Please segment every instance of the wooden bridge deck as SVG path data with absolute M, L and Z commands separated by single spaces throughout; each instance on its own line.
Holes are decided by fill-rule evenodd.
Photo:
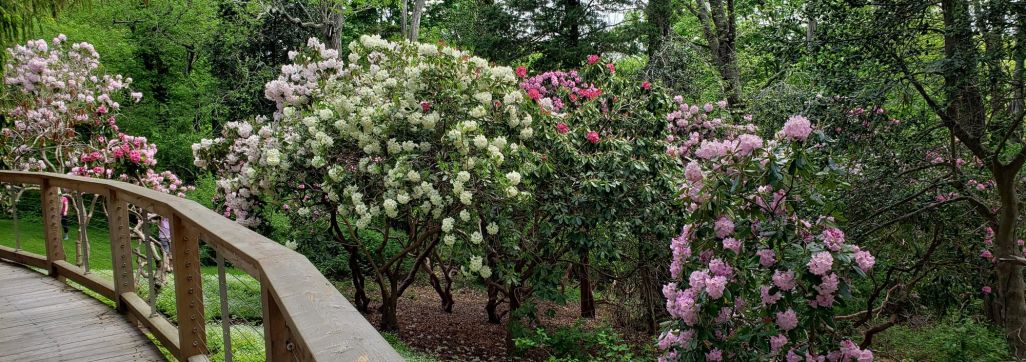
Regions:
M 59 281 L 18 265 L 0 261 L 0 362 L 13 361 L 161 361 L 165 360 L 143 333 L 110 307 Z

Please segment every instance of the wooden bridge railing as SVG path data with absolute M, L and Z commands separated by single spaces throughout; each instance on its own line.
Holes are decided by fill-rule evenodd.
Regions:
M 305 257 L 192 201 L 123 182 L 45 173 L 0 171 L 0 183 L 37 185 L 41 193 L 46 256 L 0 246 L 0 258 L 46 270 L 50 276 L 69 279 L 114 301 L 119 312 L 143 325 L 179 360 L 206 361 L 208 356 L 200 257 L 200 240 L 215 250 L 217 255 L 248 274 L 260 283 L 265 354 L 268 361 L 401 361 L 401 357 L 367 321 Z M 170 223 L 177 326 L 154 310 L 153 302 L 148 303 L 136 292 L 129 207 L 141 208 L 166 218 Z M 61 192 L 81 192 L 103 196 L 109 226 L 113 280 L 103 278 L 66 260 L 62 241 Z M 222 301 L 224 297 L 224 278 L 222 273 Z

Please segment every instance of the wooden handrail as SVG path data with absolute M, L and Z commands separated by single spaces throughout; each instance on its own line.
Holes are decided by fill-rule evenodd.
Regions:
M 0 246 L 0 258 L 43 268 L 53 277 L 71 279 L 102 295 L 113 297 L 119 311 L 143 324 L 180 360 L 206 360 L 207 350 L 199 257 L 199 240 L 203 240 L 227 260 L 259 281 L 261 286 L 266 357 L 270 361 L 402 361 L 401 357 L 373 327 L 305 257 L 192 201 L 123 182 L 47 173 L 0 171 L 0 183 L 40 185 L 47 255 L 41 256 Z M 167 217 L 171 221 L 178 328 L 159 315 L 154 316 L 146 302 L 135 292 L 131 258 L 131 241 L 128 210 L 130 204 Z M 65 261 L 60 222 L 60 188 L 105 196 L 108 213 L 113 267 L 113 281 L 103 280 Z

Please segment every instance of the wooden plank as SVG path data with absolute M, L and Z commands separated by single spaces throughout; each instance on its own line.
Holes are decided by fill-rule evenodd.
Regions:
M 152 316 L 150 306 L 140 297 L 134 292 L 122 294 L 122 299 L 126 301 L 126 305 L 133 318 L 149 330 L 160 343 L 174 355 L 179 355 L 180 345 L 178 329 L 165 318 L 159 314 Z
M 66 261 L 56 261 L 54 265 L 59 275 L 76 282 L 93 291 L 111 300 L 115 300 L 114 287 L 113 282 L 102 278 L 94 274 L 85 274 L 84 270 Z
M 120 361 L 155 361 L 164 359 L 149 340 L 131 323 L 101 302 L 78 291 L 55 279 L 10 262 L 0 262 L 0 282 L 4 287 L 0 289 L 0 361 L 82 361 L 104 357 L 115 358 Z M 54 264 L 62 271 L 66 271 L 66 262 L 60 261 Z
M 0 258 L 12 261 L 18 263 L 40 268 L 47 268 L 47 260 L 45 256 L 40 255 L 24 251 L 25 250 L 18 250 L 4 246 L 0 246 Z

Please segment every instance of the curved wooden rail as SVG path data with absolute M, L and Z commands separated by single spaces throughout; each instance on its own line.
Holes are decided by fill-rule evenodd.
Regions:
M 192 201 L 122 182 L 46 173 L 0 171 L 0 183 L 38 185 L 41 191 L 47 256 L 43 256 L 0 246 L 0 258 L 44 269 L 53 277 L 70 279 L 114 301 L 119 311 L 144 325 L 180 360 L 207 360 L 207 350 L 203 304 L 193 302 L 202 292 L 199 257 L 199 241 L 203 240 L 227 260 L 259 281 L 261 286 L 266 359 L 272 361 L 298 360 L 307 361 L 401 361 L 401 357 L 367 321 L 305 257 Z M 129 224 L 129 204 L 167 217 L 171 223 L 178 327 L 151 311 L 150 307 L 135 291 Z M 105 197 L 109 224 L 113 265 L 113 281 L 100 278 L 66 261 L 62 243 L 59 190 L 81 191 Z

